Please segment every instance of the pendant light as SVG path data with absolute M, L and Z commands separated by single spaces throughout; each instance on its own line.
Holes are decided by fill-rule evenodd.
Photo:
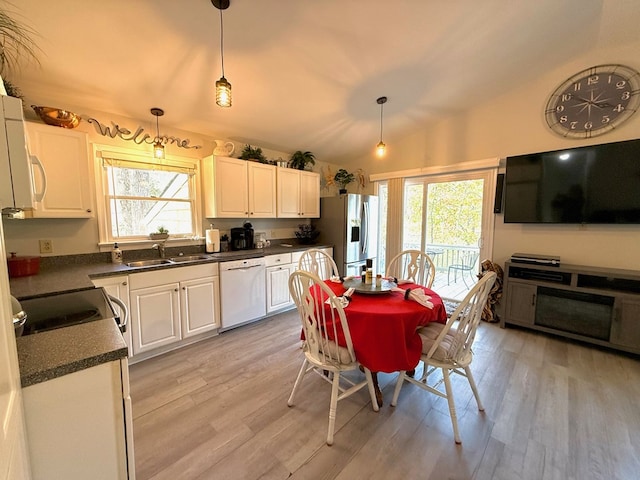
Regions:
M 232 103 L 231 85 L 224 76 L 224 58 L 223 41 L 224 37 L 223 32 L 222 10 L 227 9 L 230 4 L 230 0 L 211 0 L 212 4 L 220 10 L 220 44 L 221 56 L 222 76 L 216 83 L 216 104 L 222 107 L 231 107 Z
M 159 116 L 164 116 L 164 111 L 159 108 L 155 107 L 150 110 L 152 115 L 156 116 L 156 134 L 155 141 L 153 145 L 154 154 L 154 158 L 159 159 L 164 159 L 165 157 L 164 144 L 163 146 L 162 140 L 159 134 Z
M 380 97 L 376 100 L 380 107 L 380 142 L 377 144 L 376 149 L 377 156 L 380 157 L 384 156 L 386 152 L 386 145 L 382 142 L 383 122 L 383 106 L 387 101 L 387 97 L 383 96 L 384 97 Z

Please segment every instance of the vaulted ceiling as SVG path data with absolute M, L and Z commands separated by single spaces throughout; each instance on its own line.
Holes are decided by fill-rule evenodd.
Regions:
M 163 107 L 162 128 L 183 130 L 287 152 L 300 149 L 313 151 L 318 159 L 347 163 L 349 159 L 371 153 L 380 136 L 380 108 L 375 98 L 385 95 L 389 99 L 384 108 L 384 138 L 391 138 L 415 130 L 447 114 L 463 111 L 488 101 L 592 49 L 639 40 L 640 3 L 636 0 L 394 0 L 231 0 L 230 8 L 223 12 L 225 76 L 233 86 L 233 106 L 225 110 L 215 105 L 214 83 L 221 75 L 220 40 L 220 12 L 207 0 L 56 0 L 21 0 L 6 7 L 19 20 L 34 29 L 39 50 L 39 64 L 27 63 L 9 76 L 23 91 L 26 103 L 66 108 L 80 113 L 87 109 L 153 122 L 150 107 Z

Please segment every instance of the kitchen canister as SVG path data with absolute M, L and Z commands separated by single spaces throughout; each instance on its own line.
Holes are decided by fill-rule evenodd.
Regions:
M 220 234 L 219 229 L 210 228 L 205 231 L 205 236 L 206 252 L 211 253 L 220 252 Z

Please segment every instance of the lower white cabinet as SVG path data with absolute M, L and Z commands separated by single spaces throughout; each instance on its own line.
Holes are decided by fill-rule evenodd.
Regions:
M 290 295 L 288 285 L 289 276 L 295 269 L 292 263 L 292 256 L 289 252 L 285 254 L 270 255 L 265 258 L 266 265 L 267 313 L 271 313 L 275 311 L 287 308 L 292 306 L 293 302 Z
M 155 286 L 130 290 L 131 304 L 131 318 L 133 349 L 134 355 L 166 345 L 173 343 L 181 339 L 179 297 L 179 283 L 169 283 Z
M 271 255 L 265 257 L 266 266 L 267 310 L 267 314 L 284 309 L 291 308 L 294 304 L 289 292 L 288 281 L 291 273 L 297 270 L 299 260 L 304 251 L 298 251 L 290 253 Z M 333 249 L 329 247 L 320 249 L 332 257 L 333 257 Z
M 180 282 L 180 295 L 181 317 L 182 335 L 184 339 L 194 335 L 209 331 L 220 326 L 219 317 L 219 276 L 208 277 Z
M 176 343 L 180 340 L 217 329 L 220 325 L 220 310 L 218 264 L 208 263 L 199 265 L 151 271 L 130 275 L 130 305 L 132 344 L 134 356 Z
M 70 480 L 122 480 L 135 478 L 132 432 L 131 403 L 129 392 L 128 366 L 126 358 L 102 364 L 27 387 L 22 390 L 25 410 L 25 421 L 31 461 L 32 476 L 33 480 L 61 479 Z

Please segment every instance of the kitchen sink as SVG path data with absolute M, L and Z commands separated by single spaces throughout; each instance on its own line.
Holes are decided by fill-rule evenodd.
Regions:
M 207 260 L 211 259 L 211 257 L 207 255 L 185 255 L 183 256 L 171 257 L 170 260 L 177 263 L 184 262 L 196 261 L 201 260 Z
M 145 267 L 150 266 L 170 264 L 175 263 L 168 259 L 152 259 L 148 260 L 144 260 L 129 262 L 126 265 L 130 267 Z

